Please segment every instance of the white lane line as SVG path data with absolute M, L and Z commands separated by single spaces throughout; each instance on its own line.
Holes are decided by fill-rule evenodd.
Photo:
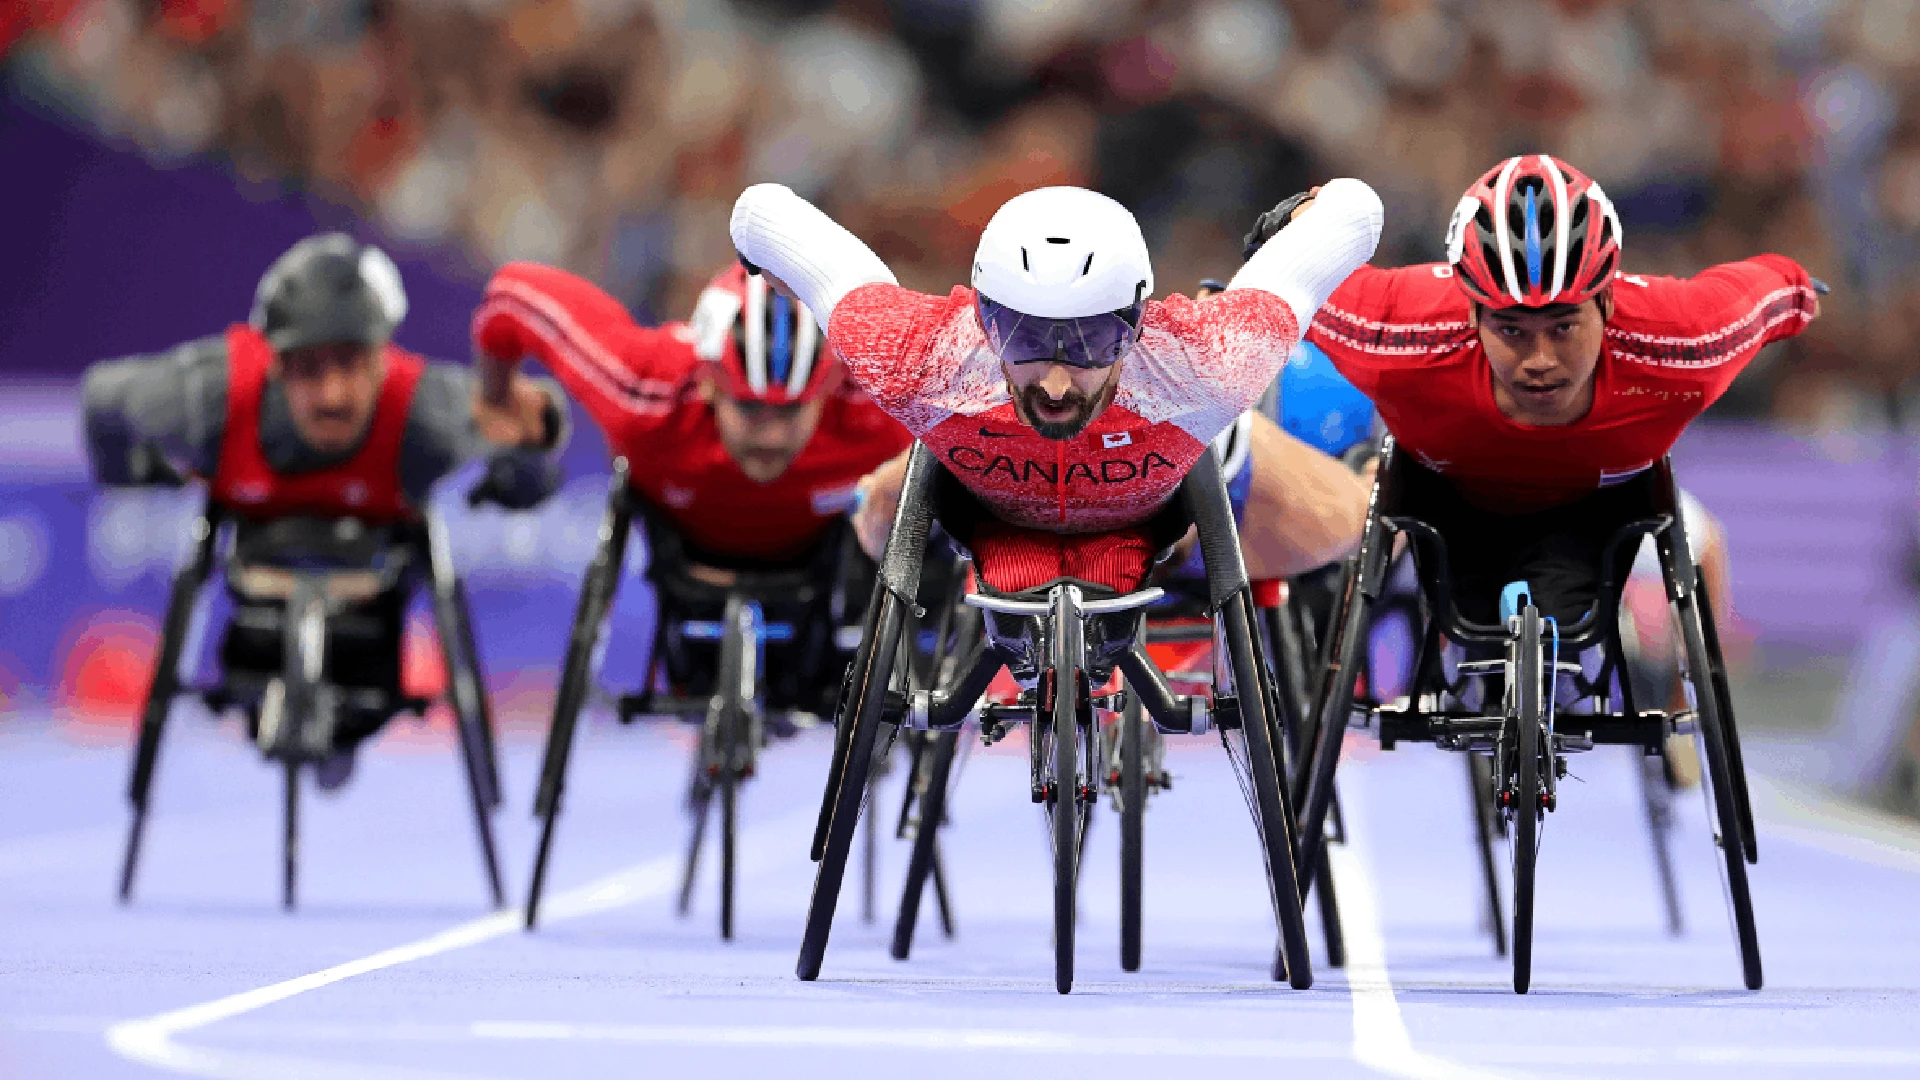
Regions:
M 1347 954 L 1346 974 L 1352 1000 L 1353 1055 L 1362 1065 L 1390 1075 L 1425 1080 L 1494 1080 L 1503 1074 L 1472 1068 L 1414 1048 L 1392 989 L 1376 890 L 1364 844 L 1365 767 L 1354 761 L 1342 774 L 1347 789 L 1343 801 L 1348 843 L 1328 845 L 1334 879 L 1338 881 L 1337 900 Z
M 343 1075 L 420 1078 L 455 1075 L 316 1062 L 189 1046 L 176 1041 L 178 1036 L 354 977 L 480 944 L 513 932 L 521 925 L 522 913 L 515 908 L 466 922 L 422 939 L 292 979 L 158 1015 L 114 1024 L 106 1032 L 106 1041 L 117 1054 L 137 1062 L 172 1071 L 227 1080 L 281 1080 L 292 1077 L 323 1077 L 334 1080 Z M 680 854 L 660 856 L 578 887 L 552 895 L 543 905 L 542 925 L 605 912 L 671 894 L 678 888 Z M 741 841 L 759 846 L 765 836 L 812 829 L 814 812 L 796 813 L 747 831 Z
M 666 1025 L 492 1020 L 472 1022 L 376 1024 L 250 1021 L 225 1029 L 230 1038 L 286 1042 L 389 1043 L 467 1043 L 471 1041 L 588 1042 L 728 1048 L 776 1048 L 842 1050 L 921 1050 L 937 1052 L 1008 1052 L 1085 1057 L 1119 1056 L 1321 1061 L 1350 1061 L 1353 1047 L 1350 1042 L 1082 1035 L 1004 1029 Z M 1679 1047 L 1554 1044 L 1549 1046 L 1510 1044 L 1435 1044 L 1437 1051 L 1523 1066 L 1550 1057 L 1557 1066 L 1617 1067 L 1686 1065 L 1722 1068 L 1785 1067 L 1877 1069 L 1920 1068 L 1920 1047 L 1702 1045 Z M 0 1032 L 94 1035 L 111 1021 L 81 1017 L 0 1017 Z M 317 1069 L 313 1061 L 293 1060 L 296 1072 L 275 1075 L 313 1075 L 335 1080 L 349 1069 L 352 1075 L 405 1076 L 444 1075 L 343 1065 Z

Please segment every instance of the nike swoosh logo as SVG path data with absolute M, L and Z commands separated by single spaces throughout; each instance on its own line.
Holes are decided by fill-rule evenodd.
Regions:
M 1007 438 L 1018 437 L 1019 433 L 1009 432 L 999 432 L 993 431 L 983 425 L 979 431 L 979 435 L 983 437 L 996 438 Z

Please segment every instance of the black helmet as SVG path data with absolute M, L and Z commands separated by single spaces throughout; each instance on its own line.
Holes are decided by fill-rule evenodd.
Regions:
M 320 344 L 343 342 L 370 344 L 386 341 L 406 313 L 407 303 L 397 267 L 383 251 L 338 232 L 302 239 L 274 262 L 260 281 L 249 320 L 277 352 Z

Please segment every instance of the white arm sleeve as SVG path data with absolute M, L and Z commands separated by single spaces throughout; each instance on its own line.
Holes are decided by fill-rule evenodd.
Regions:
M 1304 332 L 1307 324 L 1338 285 L 1373 256 L 1382 230 L 1383 206 L 1378 196 L 1365 182 L 1344 177 L 1325 184 L 1310 206 L 1267 242 L 1240 268 L 1228 288 L 1256 288 L 1277 295 L 1291 307 Z
M 828 325 L 833 308 L 850 291 L 870 283 L 898 284 L 896 278 L 880 258 L 852 233 L 782 184 L 759 184 L 747 188 L 737 200 L 730 219 L 730 234 L 738 252 L 752 263 L 774 274 L 791 288 L 823 328 Z

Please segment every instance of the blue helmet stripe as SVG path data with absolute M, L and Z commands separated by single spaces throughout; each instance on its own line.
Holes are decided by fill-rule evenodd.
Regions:
M 1525 255 L 1530 289 L 1540 288 L 1543 262 L 1542 241 L 1536 190 L 1530 187 L 1526 192 L 1525 213 Z
M 790 300 L 776 293 L 772 309 L 773 331 L 770 345 L 769 368 L 770 382 L 784 386 L 788 379 L 792 360 L 792 317 Z

